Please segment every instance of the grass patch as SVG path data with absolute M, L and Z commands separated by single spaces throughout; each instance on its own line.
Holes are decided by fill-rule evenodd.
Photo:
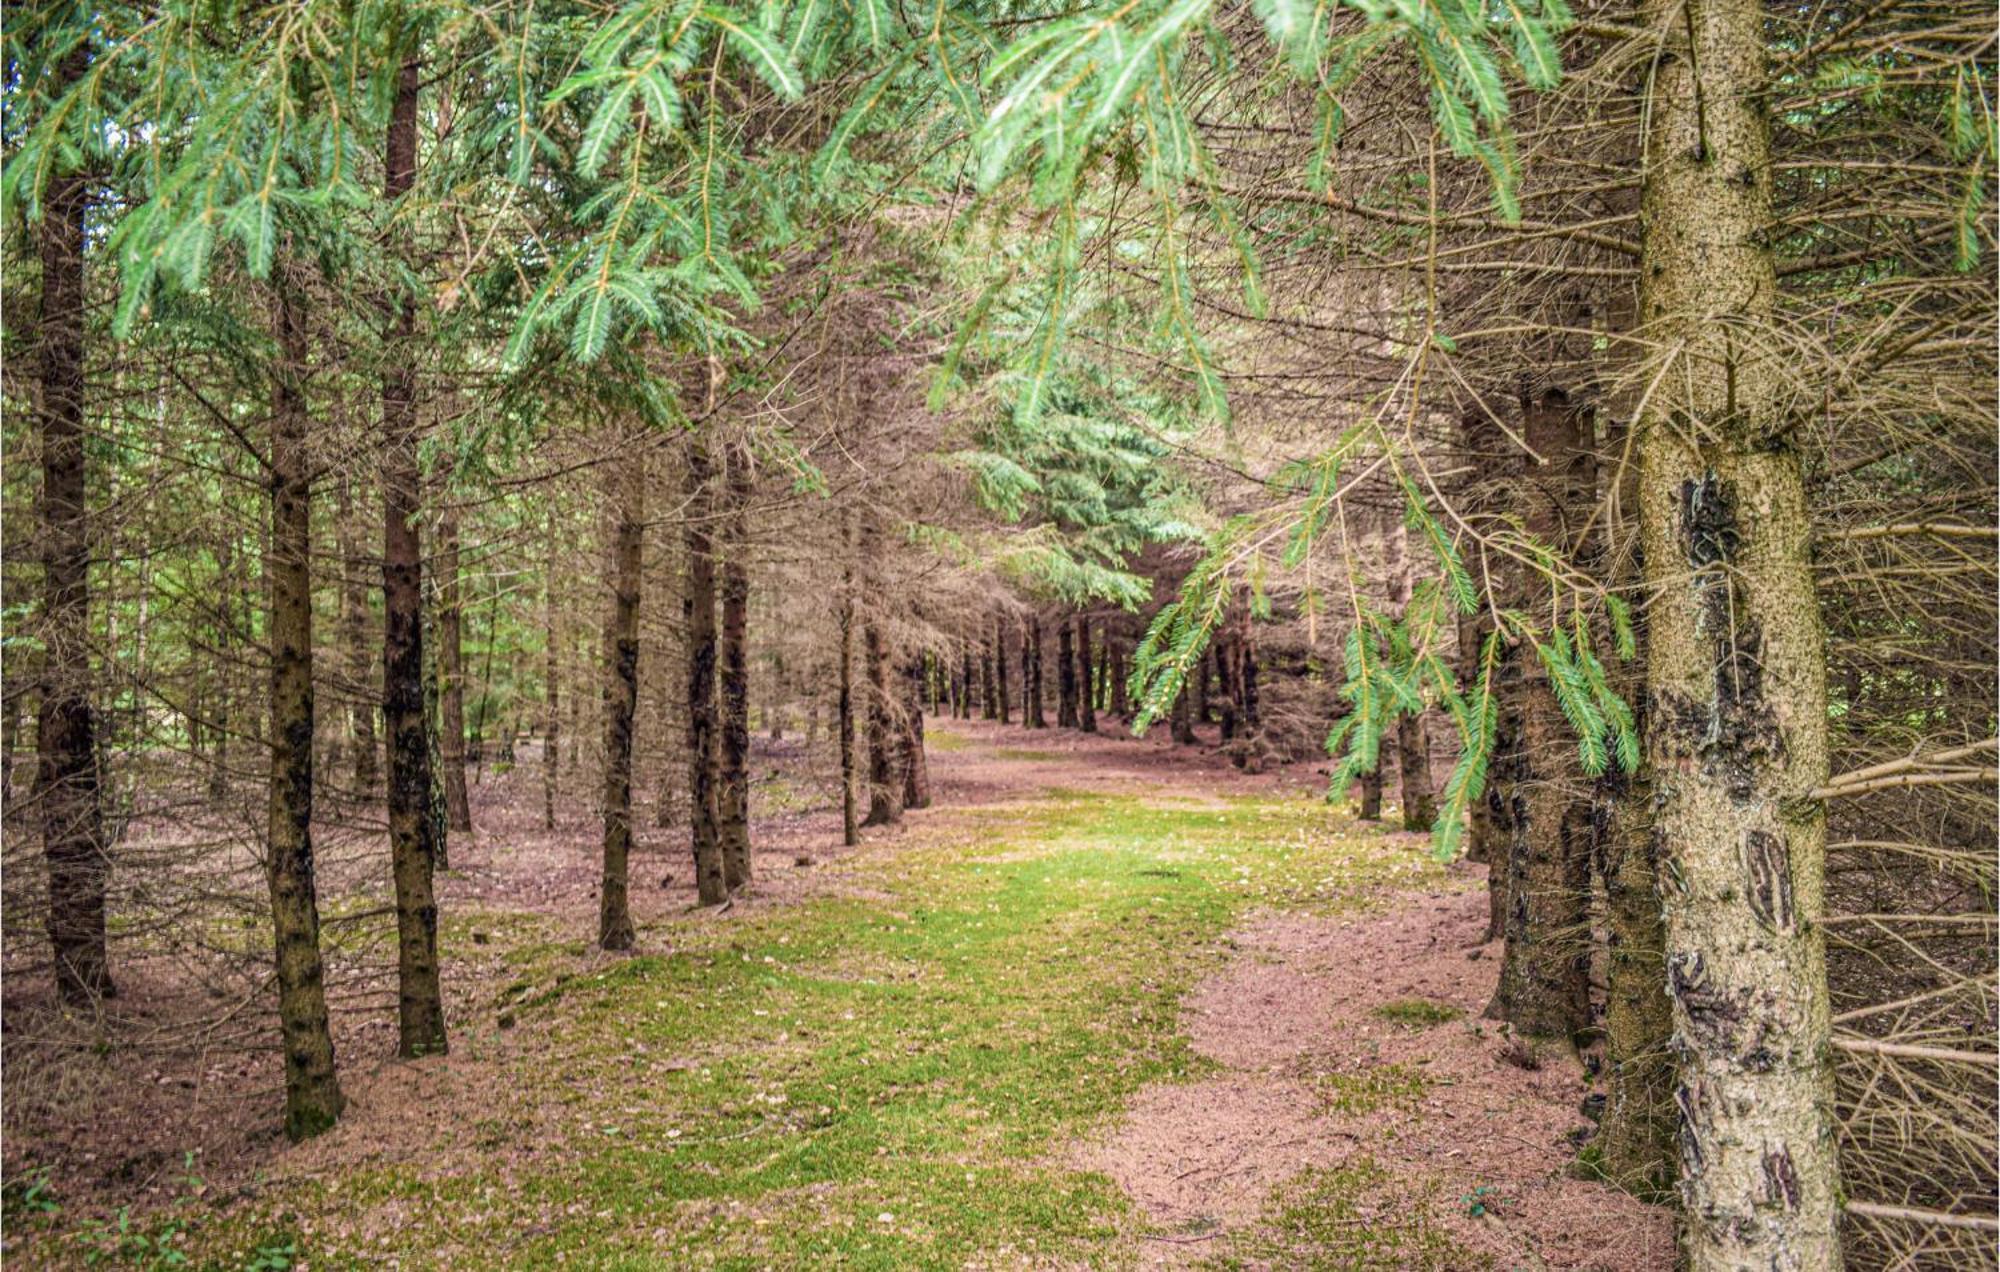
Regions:
M 1028 748 L 1009 748 L 1004 747 L 996 749 L 994 753 L 997 759 L 1026 762 L 1059 762 L 1066 758 L 1061 752 Z
M 1388 1174 L 1370 1158 L 1364 1157 L 1338 1168 L 1305 1170 L 1274 1189 L 1260 1226 L 1235 1240 L 1231 1252 L 1210 1263 L 1213 1268 L 1275 1267 L 1345 1272 L 1362 1269 L 1455 1269 L 1490 1266 L 1457 1247 L 1433 1220 L 1428 1198 L 1387 1197 L 1382 1187 Z
M 1430 1079 L 1419 1070 L 1399 1064 L 1384 1064 L 1357 1073 L 1327 1072 L 1314 1075 L 1311 1084 L 1325 1111 L 1355 1115 L 1365 1114 L 1386 1108 L 1414 1111 L 1429 1087 Z
M 1226 956 L 1216 940 L 1254 906 L 1346 906 L 1364 889 L 1438 874 L 1427 857 L 1362 833 L 1315 801 L 1267 797 L 1197 802 L 1054 791 L 1045 803 L 941 816 L 890 852 L 863 854 L 841 867 L 868 891 L 716 920 L 706 915 L 643 931 L 645 955 L 606 964 L 579 941 L 550 940 L 546 927 L 485 913 L 450 931 L 451 944 L 488 931 L 511 981 L 462 1024 L 455 1057 L 438 1076 L 467 1113 L 433 1118 L 430 1146 L 330 1175 L 271 1184 L 224 1216 L 205 1212 L 189 1232 L 190 1254 L 230 1261 L 282 1226 L 316 1268 L 371 1265 L 395 1252 L 406 1267 L 911 1266 L 1129 1261 L 1135 1221 L 1108 1178 L 1054 1167 L 1060 1146 L 1116 1114 L 1139 1087 L 1207 1071 L 1177 1029 L 1180 996 Z M 1374 1072 L 1335 1092 L 1349 1106 L 1418 1096 L 1421 1076 Z
M 1373 1009 L 1373 1015 L 1390 1022 L 1414 1028 L 1426 1028 L 1460 1019 L 1465 1013 L 1457 1006 L 1423 998 L 1392 1000 Z

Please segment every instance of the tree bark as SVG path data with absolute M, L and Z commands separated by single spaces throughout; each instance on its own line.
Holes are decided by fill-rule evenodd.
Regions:
M 1397 722 L 1396 746 L 1401 793 L 1402 821 L 1406 832 L 1427 832 L 1436 820 L 1435 790 L 1430 763 L 1430 745 L 1426 713 L 1402 715 Z M 1414 587 L 1413 566 L 1410 557 L 1407 526 L 1399 521 L 1390 533 L 1389 553 L 1391 561 L 1391 603 L 1399 620 L 1406 618 Z
M 697 438 L 689 443 L 687 467 L 687 525 L 685 534 L 688 580 L 682 603 L 686 640 L 690 836 L 698 899 L 701 905 L 718 905 L 728 898 L 718 823 L 717 791 L 716 586 L 713 535 L 709 520 L 713 504 L 709 490 L 713 467 L 704 441 Z
M 995 720 L 1001 718 L 1001 711 L 996 693 L 996 678 L 995 674 L 996 656 L 993 637 L 983 632 L 980 638 L 980 690 L 982 719 Z
M 1076 674 L 1073 629 L 1068 621 L 1057 621 L 1058 645 L 1058 690 L 1058 726 L 1073 729 L 1078 724 Z
M 1095 708 L 1092 645 L 1088 618 L 1080 613 L 1074 620 L 1078 683 L 1080 692 L 1077 709 L 1077 723 L 1080 730 L 1087 733 L 1095 733 L 1097 729 Z
M 312 459 L 308 451 L 309 418 L 300 381 L 306 371 L 305 335 L 284 283 L 274 285 L 273 317 L 281 357 L 274 376 L 269 475 L 271 495 L 269 590 L 271 745 L 265 870 L 272 910 L 279 1021 L 284 1053 L 286 1136 L 296 1143 L 332 1127 L 345 1105 L 337 1078 L 325 993 L 312 833 L 315 705 L 311 552 Z
M 863 825 L 870 826 L 891 824 L 901 819 L 901 809 L 897 801 L 899 792 L 894 783 L 894 744 L 891 734 L 890 704 L 886 670 L 886 656 L 878 624 L 872 614 L 864 623 L 863 642 L 869 687 L 869 810 Z
M 552 508 L 549 514 L 547 552 L 544 581 L 544 718 L 542 764 L 543 821 L 546 830 L 555 830 L 555 808 L 559 774 L 559 749 L 561 730 L 561 629 L 556 594 L 558 546 L 556 517 Z
M 1379 767 L 1359 775 L 1358 784 L 1360 791 L 1357 816 L 1363 821 L 1379 821 L 1381 817 L 1383 782 Z
M 1517 1033 L 1532 1037 L 1572 1037 L 1588 1023 L 1587 911 L 1589 878 L 1589 789 L 1547 668 L 1533 652 L 1522 647 L 1511 650 L 1502 672 L 1499 735 L 1507 741 L 1505 761 L 1493 766 L 1493 789 L 1502 809 L 1495 819 L 1505 837 L 1504 951 L 1496 993 L 1485 1014 L 1509 1022 Z M 1569 518 L 1587 516 L 1595 495 L 1593 450 L 1582 429 L 1587 418 L 1561 390 L 1551 388 L 1522 404 L 1526 448 L 1545 463 L 1519 485 L 1524 529 L 1565 561 L 1570 554 Z M 1516 573 L 1520 609 L 1547 609 L 1547 585 L 1538 575 Z
M 1192 693 L 1190 684 L 1184 683 L 1173 704 L 1170 722 L 1170 736 L 1176 745 L 1193 745 L 1197 740 L 1192 721 Z
M 376 720 L 380 706 L 374 686 L 374 657 L 370 644 L 368 590 L 361 529 L 354 516 L 349 483 L 345 479 L 338 486 L 337 531 L 342 559 L 342 640 L 346 653 L 348 690 L 353 747 L 352 778 L 357 796 L 371 799 L 380 782 Z
M 443 1052 L 448 1047 L 436 947 L 437 914 L 433 878 L 437 848 L 431 815 L 432 790 L 431 749 L 424 703 L 421 549 L 415 520 L 420 484 L 412 359 L 415 341 L 415 311 L 409 296 L 398 297 L 389 342 L 392 353 L 382 376 L 384 541 L 384 716 L 389 772 L 387 806 L 398 923 L 399 1051 L 407 1057 Z M 412 190 L 416 172 L 419 63 L 410 55 L 400 67 L 385 151 L 385 200 L 393 203 Z
M 1777 287 L 1769 231 L 1773 219 L 1763 7 L 1748 0 L 1649 0 L 1645 13 L 1662 30 L 1685 30 L 1688 46 L 1664 52 L 1651 85 L 1644 190 L 1640 305 L 1648 346 L 1673 361 L 1639 418 L 1640 514 L 1647 615 L 1648 756 L 1663 888 L 1666 968 L 1680 1061 L 1681 1183 L 1688 1222 L 1685 1249 L 1691 1268 L 1839 1269 L 1839 1184 L 1830 1068 L 1830 1013 L 1823 938 L 1825 817 L 1813 793 L 1828 775 L 1826 658 L 1812 569 L 1811 528 L 1799 450 L 1788 434 L 1789 375 L 1772 332 Z
M 609 492 L 614 524 L 608 568 L 614 586 L 604 635 L 605 667 L 605 752 L 600 810 L 602 825 L 599 946 L 610 951 L 629 950 L 637 937 L 629 910 L 629 858 L 632 842 L 631 790 L 634 722 L 638 695 L 638 616 L 642 590 L 645 475 L 643 457 L 633 457 L 614 467 Z
M 995 688 L 997 696 L 998 718 L 1003 725 L 1011 723 L 1009 697 L 1007 644 L 1004 618 L 996 615 L 994 622 L 994 635 L 992 644 L 995 673 Z
M 836 721 L 842 785 L 843 843 L 851 848 L 860 842 L 857 802 L 853 694 L 854 629 L 854 574 L 851 558 L 844 568 L 839 619 L 839 659 Z M 850 558 L 852 551 L 852 536 L 850 532 L 847 536 Z
M 438 603 L 435 628 L 439 644 L 437 655 L 439 687 L 439 756 L 448 830 L 469 832 L 472 827 L 465 773 L 466 757 L 464 698 L 463 599 L 460 575 L 460 536 L 456 512 L 448 509 L 439 520 L 437 549 Z
M 1219 740 L 1226 745 L 1236 737 L 1238 720 L 1236 679 L 1234 673 L 1237 663 L 1233 632 L 1226 632 L 1214 644 L 1213 653 L 1217 690 L 1217 712 L 1219 720 Z M 1204 666 L 1200 673 L 1205 680 L 1206 670 Z
M 747 667 L 747 619 L 749 587 L 746 557 L 748 538 L 747 510 L 750 499 L 749 455 L 741 444 L 731 444 L 724 452 L 725 483 L 729 509 L 721 584 L 721 638 L 720 687 L 722 712 L 717 799 L 719 840 L 723 859 L 724 885 L 731 893 L 749 883 L 752 873 L 748 815 L 749 693 Z
M 924 738 L 924 724 L 921 706 L 923 655 L 913 655 L 906 673 L 908 692 L 902 741 L 903 757 L 903 805 L 907 810 L 928 808 L 932 801 Z M 997 661 L 1004 666 L 1004 652 L 998 652 Z M 1004 644 L 996 643 L 996 651 L 1004 651 Z
M 85 391 L 84 353 L 86 177 L 66 171 L 51 179 L 36 237 L 43 279 L 39 328 L 40 425 L 42 454 L 41 528 L 44 587 L 40 633 L 44 648 L 37 728 L 39 759 L 36 793 L 48 874 L 47 928 L 59 994 L 66 1003 L 87 1004 L 116 993 L 108 971 L 105 910 L 109 860 L 101 802 L 91 691 L 88 574 L 90 549 L 84 433 Z M 82 76 L 87 54 L 81 46 L 65 60 L 63 76 L 70 83 Z
M 1023 639 L 1024 723 L 1030 729 L 1046 729 L 1047 723 L 1044 709 L 1041 653 L 1042 639 L 1039 616 L 1030 614 L 1025 625 Z

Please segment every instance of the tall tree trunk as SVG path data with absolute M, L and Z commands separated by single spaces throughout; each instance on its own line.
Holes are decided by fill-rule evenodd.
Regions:
M 747 511 L 750 500 L 749 455 L 741 444 L 731 444 L 724 452 L 724 468 L 729 510 L 721 586 L 722 613 L 720 679 L 722 713 L 717 800 L 719 840 L 722 852 L 725 887 L 732 892 L 748 884 L 752 873 L 748 815 L 749 700 L 747 666 L 747 619 L 749 587 L 746 556 L 748 543 Z
M 470 831 L 472 827 L 465 774 L 466 758 L 464 706 L 463 599 L 460 575 L 460 536 L 456 512 L 448 509 L 440 518 L 437 543 L 438 603 L 435 628 L 439 644 L 437 655 L 439 677 L 439 754 L 448 828 L 453 831 Z
M 1469 475 L 1458 497 L 1464 517 L 1485 518 L 1502 502 L 1501 492 L 1505 484 L 1505 467 L 1517 462 L 1518 452 L 1485 409 L 1475 408 L 1461 415 L 1459 427 L 1460 460 Z M 1504 935 L 1505 850 L 1494 822 L 1492 808 L 1498 792 L 1495 783 L 1489 778 L 1486 791 L 1469 805 L 1465 859 L 1488 866 L 1488 942 Z M 1482 606 L 1460 618 L 1457 625 L 1459 683 L 1470 686 L 1482 683 L 1485 673 L 1486 644 L 1494 629 L 1488 607 Z M 1495 660 L 1505 656 L 1505 649 L 1496 645 Z
M 1110 646 L 1111 658 L 1109 673 L 1110 677 L 1111 710 L 1114 715 L 1128 722 L 1130 718 L 1125 647 L 1121 641 Z
M 638 618 L 642 587 L 645 468 L 643 456 L 634 456 L 613 467 L 610 493 L 614 523 L 608 569 L 614 585 L 605 631 L 605 750 L 601 801 L 602 839 L 599 946 L 612 951 L 631 949 L 636 936 L 629 908 L 629 858 L 632 842 L 632 785 L 633 729 L 638 697 Z
M 86 177 L 63 172 L 51 180 L 36 238 L 43 280 L 39 329 L 40 424 L 42 455 L 41 525 L 44 590 L 40 636 L 44 647 L 37 735 L 40 757 L 36 792 L 48 875 L 47 932 L 53 951 L 56 985 L 64 1001 L 81 1005 L 115 993 L 108 969 L 105 908 L 109 860 L 102 813 L 91 696 L 88 576 L 90 552 L 84 437 L 85 387 L 84 352 Z M 81 45 L 64 62 L 63 78 L 70 83 L 82 76 L 87 53 Z
M 1383 782 L 1379 767 L 1361 774 L 1358 779 L 1359 795 L 1357 816 L 1363 821 L 1379 821 L 1381 817 Z
M 1023 638 L 1024 724 L 1030 729 L 1040 729 L 1048 727 L 1044 710 L 1041 653 L 1042 640 L 1039 616 L 1031 614 L 1026 622 Z
M 690 836 L 698 899 L 701 905 L 718 905 L 727 898 L 717 807 L 716 588 L 713 533 L 710 518 L 714 503 L 710 491 L 712 464 L 704 441 L 696 437 L 689 443 L 686 474 L 687 510 L 686 532 L 687 582 L 683 597 L 683 614 L 686 639 Z
M 900 820 L 901 809 L 897 801 L 898 790 L 894 784 L 894 742 L 891 735 L 890 703 L 886 669 L 886 656 L 878 624 L 872 613 L 864 623 L 863 634 L 864 655 L 867 666 L 869 706 L 868 746 L 869 752 L 869 810 L 863 825 L 886 825 Z
M 1191 684 L 1191 708 L 1194 724 L 1205 724 L 1210 721 L 1211 707 L 1209 684 L 1211 662 L 1215 664 L 1215 670 L 1218 681 L 1223 681 L 1222 662 L 1224 656 L 1221 643 L 1213 645 L 1204 657 L 1197 660 L 1188 677 Z M 1226 696 L 1227 688 L 1225 681 L 1221 690 Z
M 1214 644 L 1213 657 L 1215 667 L 1217 710 L 1219 721 L 1219 740 L 1226 745 L 1236 737 L 1238 720 L 1236 679 L 1234 674 L 1237 662 L 1233 631 L 1228 631 Z M 1200 674 L 1205 679 L 1206 669 L 1202 668 Z
M 982 719 L 995 720 L 1000 718 L 1000 708 L 995 689 L 995 674 L 996 652 L 992 635 L 982 633 L 980 640 L 980 690 Z
M 1663 886 L 1666 968 L 1680 1053 L 1683 1199 L 1689 1220 L 1685 1249 L 1692 1268 L 1838 1269 L 1842 1263 L 1823 926 L 1825 815 L 1812 793 L 1828 776 L 1826 664 L 1822 621 L 1814 589 L 1810 517 L 1787 405 L 1792 389 L 1772 328 L 1777 286 L 1770 242 L 1772 169 L 1766 119 L 1765 9 L 1749 0 L 1649 0 L 1644 11 L 1659 30 L 1685 30 L 1688 47 L 1663 53 L 1649 95 L 1640 303 L 1648 346 L 1673 362 L 1639 418 L 1640 508 L 1648 615 L 1647 686 L 1652 711 L 1647 741 Z
M 1058 727 L 1073 728 L 1078 724 L 1076 674 L 1073 629 L 1068 621 L 1059 621 L 1057 625 L 1059 674 Z
M 549 515 L 547 549 L 544 579 L 544 704 L 542 774 L 543 817 L 545 830 L 555 830 L 555 810 L 559 773 L 559 749 L 561 730 L 561 629 L 556 587 L 558 556 L 557 520 L 552 506 Z
M 839 617 L 839 659 L 836 718 L 842 787 L 843 843 L 851 848 L 860 842 L 857 804 L 853 696 L 854 627 L 854 574 L 851 560 L 853 547 L 851 531 L 846 537 L 850 561 L 844 566 Z
M 1589 879 L 1588 788 L 1548 670 L 1528 649 L 1516 648 L 1503 671 L 1499 733 L 1511 742 L 1505 761 L 1495 766 L 1494 791 L 1505 811 L 1497 819 L 1506 838 L 1504 934 L 1506 939 L 1497 989 L 1486 1015 L 1509 1022 L 1517 1033 L 1533 1037 L 1571 1037 L 1588 1023 L 1587 907 Z M 1595 496 L 1593 449 L 1582 430 L 1587 418 L 1559 389 L 1550 388 L 1522 405 L 1526 448 L 1545 462 L 1519 486 L 1525 529 L 1565 560 L 1569 557 L 1568 518 L 1585 515 Z M 1531 612 L 1547 608 L 1547 583 L 1531 574 L 1520 582 L 1520 608 Z
M 1095 685 L 1092 647 L 1089 619 L 1080 613 L 1074 619 L 1078 679 L 1080 690 L 1078 706 L 1078 727 L 1082 732 L 1095 733 L 1097 729 L 1094 690 Z
M 1193 745 L 1197 740 L 1192 721 L 1192 687 L 1185 682 L 1173 705 L 1170 724 L 1170 736 L 1176 745 Z
M 922 654 L 912 656 L 905 678 L 909 685 L 902 743 L 903 755 L 903 805 L 907 810 L 928 808 L 932 801 L 924 737 L 924 725 L 921 703 Z M 1000 652 L 996 660 L 1004 667 L 1004 652 Z M 996 643 L 996 650 L 1004 651 L 1004 643 Z
M 390 335 L 390 354 L 382 378 L 384 540 L 384 721 L 388 752 L 387 810 L 398 923 L 399 1051 L 406 1057 L 444 1052 L 447 1039 L 436 946 L 437 914 L 433 877 L 437 850 L 431 813 L 433 793 L 430 740 L 424 700 L 421 546 L 415 521 L 420 487 L 414 390 L 415 316 L 412 299 L 400 295 Z M 412 55 L 400 67 L 387 137 L 384 196 L 391 204 L 412 190 L 416 172 L 419 63 Z
M 996 616 L 994 621 L 993 654 L 995 670 L 995 686 L 998 703 L 998 717 L 1001 724 L 1011 724 L 1009 697 L 1007 643 L 1004 617 Z
M 337 1078 L 325 993 L 312 835 L 315 706 L 313 632 L 311 495 L 313 461 L 308 449 L 309 419 L 300 381 L 307 370 L 304 333 L 284 282 L 274 284 L 273 318 L 282 362 L 275 367 L 269 474 L 271 495 L 268 638 L 270 643 L 271 758 L 265 869 L 272 910 L 279 1019 L 285 1070 L 285 1133 L 295 1143 L 333 1126 L 345 1104 Z

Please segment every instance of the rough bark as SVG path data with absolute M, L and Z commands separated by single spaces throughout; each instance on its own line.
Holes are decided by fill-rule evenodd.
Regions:
M 1044 708 L 1042 670 L 1042 638 L 1039 616 L 1030 615 L 1025 626 L 1023 640 L 1024 724 L 1031 729 L 1047 728 L 1047 723 Z
M 1197 740 L 1192 721 L 1191 689 L 1185 682 L 1173 705 L 1170 721 L 1170 736 L 1176 745 L 1193 745 Z
M 272 308 L 281 359 L 273 370 L 274 384 L 269 471 L 271 510 L 268 566 L 271 744 L 265 869 L 272 910 L 279 1021 L 284 1056 L 286 1137 L 296 1142 L 331 1128 L 345 1106 L 336 1073 L 324 983 L 312 832 L 315 706 L 311 552 L 312 459 L 308 449 L 309 419 L 300 382 L 306 368 L 305 339 L 295 306 L 279 283 Z
M 1367 821 L 1379 821 L 1381 817 L 1383 782 L 1379 768 L 1361 774 L 1358 779 L 1359 794 L 1357 815 L 1359 819 Z
M 460 574 L 460 536 L 456 512 L 448 509 L 439 519 L 436 557 L 438 601 L 435 628 L 439 646 L 437 653 L 439 692 L 439 740 L 440 776 L 449 830 L 470 831 L 472 827 L 465 773 L 467 759 L 464 704 L 463 595 Z
M 998 711 L 998 718 L 1001 724 L 1011 724 L 1006 629 L 1004 617 L 996 616 L 994 623 L 993 653 Z
M 613 588 L 605 629 L 605 752 L 600 807 L 602 827 L 599 946 L 612 951 L 631 949 L 636 935 L 629 908 L 629 859 L 632 843 L 632 785 L 633 729 L 638 697 L 638 616 L 642 590 L 645 475 L 643 460 L 633 459 L 616 467 L 611 482 L 613 528 L 608 566 Z
M 1219 722 L 1219 740 L 1226 745 L 1236 737 L 1238 723 L 1237 692 L 1235 672 L 1237 661 L 1233 631 L 1223 633 L 1213 646 L 1213 658 L 1217 690 L 1215 706 Z M 1206 667 L 1198 664 L 1200 677 L 1206 678 Z M 1205 712 L 1200 718 L 1205 722 Z
M 555 829 L 555 807 L 559 776 L 559 750 L 562 714 L 561 689 L 561 629 L 556 593 L 558 547 L 555 516 L 552 511 L 549 519 L 544 598 L 544 705 L 542 773 L 543 820 L 545 829 Z
M 979 666 L 981 709 L 981 719 L 996 720 L 1001 717 L 1001 710 L 996 694 L 996 652 L 992 635 L 982 633 L 980 640 L 980 662 Z
M 839 620 L 839 662 L 836 718 L 842 787 L 843 843 L 851 848 L 860 842 L 857 804 L 853 694 L 854 622 L 853 568 L 851 564 L 844 569 Z
M 387 808 L 398 925 L 399 1050 L 405 1057 L 444 1052 L 447 1040 L 436 948 L 437 914 L 433 880 L 437 848 L 431 814 L 432 792 L 431 749 L 424 700 L 421 546 L 415 521 L 420 487 L 414 378 L 408 359 L 415 337 L 415 312 L 410 297 L 398 297 L 390 334 L 392 354 L 382 375 L 384 539 L 384 721 L 388 752 Z M 385 200 L 394 202 L 412 189 L 416 172 L 419 63 L 410 56 L 400 67 L 385 151 Z
M 892 737 L 890 704 L 884 645 L 878 623 L 872 615 L 863 623 L 863 643 L 868 682 L 869 806 L 864 826 L 888 825 L 900 820 L 899 787 L 895 780 L 895 742 Z
M 1079 730 L 1094 734 L 1097 730 L 1095 703 L 1092 644 L 1088 617 L 1078 614 L 1074 620 L 1078 686 L 1077 723 Z
M 720 905 L 728 897 L 719 832 L 716 784 L 718 760 L 716 677 L 717 639 L 715 555 L 710 517 L 712 464 L 705 443 L 697 438 L 689 444 L 686 477 L 687 513 L 685 540 L 687 583 L 683 595 L 683 618 L 686 635 L 688 780 L 690 840 L 699 904 Z
M 115 992 L 107 967 L 105 901 L 109 860 L 101 802 L 91 691 L 88 574 L 90 551 L 84 428 L 85 392 L 84 351 L 86 177 L 62 172 L 50 181 L 36 238 L 42 273 L 41 309 L 38 322 L 42 472 L 40 523 L 44 577 L 40 634 L 44 649 L 37 727 L 39 758 L 36 793 L 48 876 L 47 934 L 52 948 L 57 989 L 65 1002 L 84 1005 Z M 73 81 L 84 72 L 82 47 L 65 62 L 64 77 Z
M 1059 621 L 1057 625 L 1058 645 L 1058 726 L 1065 728 L 1075 728 L 1078 722 L 1076 673 L 1073 630 L 1068 622 Z
M 355 519 L 349 482 L 339 483 L 336 530 L 342 559 L 341 620 L 352 737 L 352 779 L 356 795 L 365 799 L 374 795 L 380 779 L 376 719 L 379 709 L 373 677 L 374 658 L 370 642 L 370 612 L 361 527 Z
M 1589 787 L 1547 669 L 1530 649 L 1511 649 L 1500 676 L 1499 737 L 1505 757 L 1491 768 L 1497 823 L 1505 839 L 1504 945 L 1498 987 L 1486 1015 L 1509 1022 L 1517 1033 L 1533 1037 L 1570 1037 L 1588 1024 L 1588 955 Z M 1519 486 L 1522 522 L 1531 535 L 1565 557 L 1571 544 L 1570 518 L 1585 518 L 1595 498 L 1594 452 L 1583 428 L 1586 418 L 1560 390 L 1550 388 L 1522 404 L 1526 449 L 1544 460 Z M 1525 575 L 1516 584 L 1521 609 L 1547 609 L 1547 585 L 1538 575 Z
M 717 797 L 719 843 L 722 851 L 725 887 L 732 892 L 746 885 L 751 879 L 748 790 L 749 710 L 747 631 L 749 585 L 746 556 L 748 543 L 747 511 L 750 498 L 749 453 L 739 444 L 728 447 L 724 455 L 725 481 L 729 508 L 721 583 L 721 654 L 720 661 L 721 729 Z
M 923 655 L 917 654 L 912 657 L 906 672 L 908 690 L 902 740 L 903 806 L 907 809 L 921 809 L 929 807 L 932 801 L 925 746 L 922 695 Z M 998 656 L 998 662 L 1004 666 L 1004 651 Z M 1005 651 L 1002 643 L 996 645 L 997 650 Z
M 1811 793 L 1828 774 L 1826 664 L 1800 455 L 1788 434 L 1786 375 L 1771 328 L 1777 288 L 1769 234 L 1772 212 L 1763 8 L 1749 0 L 1649 0 L 1645 12 L 1658 29 L 1685 32 L 1687 46 L 1664 48 L 1651 85 L 1642 221 L 1641 316 L 1649 348 L 1661 351 L 1673 390 L 1652 396 L 1639 417 L 1640 509 L 1647 619 L 1648 756 L 1665 920 L 1666 968 L 1680 1063 L 1681 1187 L 1688 1220 L 1685 1249 L 1691 1268 L 1839 1269 L 1838 1174 L 1829 1062 L 1830 1019 L 1823 936 L 1825 820 Z
M 1430 746 L 1427 717 L 1423 712 L 1398 718 L 1396 742 L 1403 826 L 1407 832 L 1429 831 L 1436 818 L 1435 790 L 1430 762 Z M 1398 521 L 1390 537 L 1391 577 L 1391 603 L 1399 619 L 1406 615 L 1413 591 L 1413 567 L 1410 557 L 1407 526 Z

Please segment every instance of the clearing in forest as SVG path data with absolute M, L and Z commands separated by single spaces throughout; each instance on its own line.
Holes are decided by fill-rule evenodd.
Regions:
M 447 941 L 487 943 L 485 980 L 455 988 L 455 1052 L 410 1064 L 357 1055 L 350 1113 L 333 1132 L 139 1219 L 132 1226 L 218 1268 L 400 1264 L 404 1267 L 1130 1267 L 1671 1267 L 1671 1227 L 1664 1214 L 1574 1174 L 1582 1072 L 1570 1055 L 1525 1056 L 1478 1016 L 1494 975 L 1478 872 L 1435 865 L 1424 840 L 1358 824 L 1280 779 L 1250 779 L 1123 738 L 1064 738 L 1060 752 L 1025 748 L 1023 731 L 960 722 L 939 740 L 940 782 L 977 800 L 911 816 L 906 830 L 798 869 L 789 850 L 758 865 L 786 883 L 721 915 L 670 911 L 641 925 L 639 954 L 613 958 L 550 935 L 552 912 L 458 906 Z M 22 1218 L 13 1249 L 24 1265 L 61 1266 L 113 1239 L 60 1215 Z M 505 858 L 489 833 L 472 863 Z

